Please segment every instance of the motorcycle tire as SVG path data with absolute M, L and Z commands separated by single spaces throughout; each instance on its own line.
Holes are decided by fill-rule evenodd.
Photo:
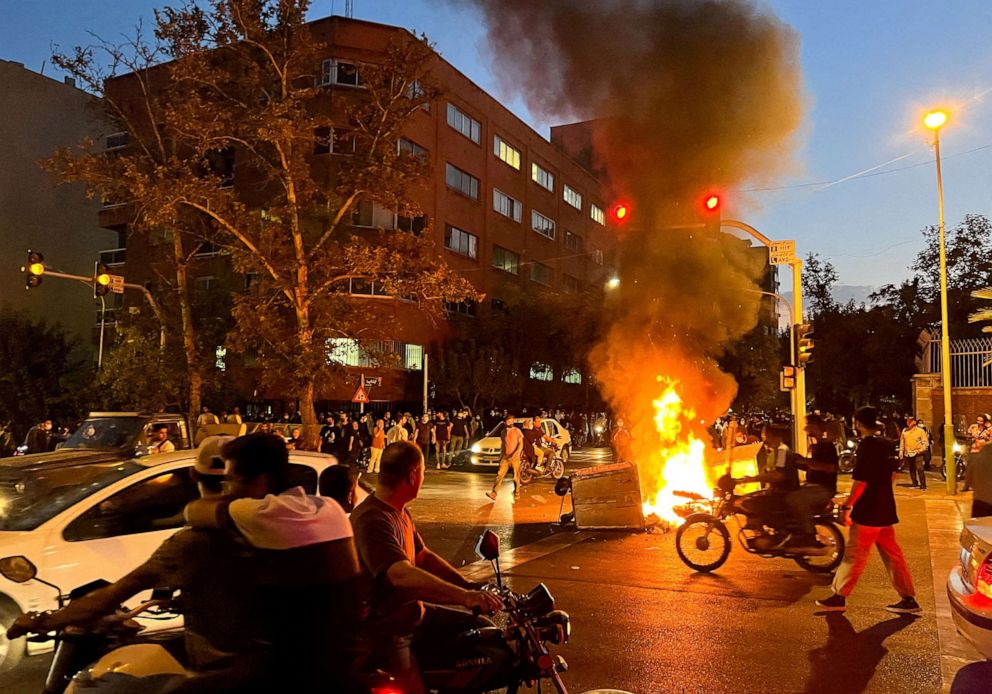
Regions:
M 564 460 L 558 458 L 553 460 L 551 464 L 551 476 L 556 480 L 561 479 L 564 474 Z
M 714 571 L 725 563 L 729 555 L 731 547 L 731 540 L 728 530 L 722 522 L 707 514 L 694 514 L 687 517 L 685 521 L 678 529 L 676 533 L 675 544 L 677 553 L 681 561 L 697 572 L 706 573 Z M 710 536 L 715 535 L 723 543 L 715 559 L 706 562 L 696 561 L 690 558 L 688 554 L 696 550 L 706 552 L 710 550 Z M 700 530 L 706 533 L 691 540 L 692 534 Z M 708 531 L 698 526 L 710 526 Z
M 838 471 L 843 474 L 849 474 L 853 472 L 855 461 L 854 453 L 845 452 L 840 455 L 838 461 Z
M 797 557 L 793 560 L 801 567 L 812 573 L 824 574 L 833 572 L 840 564 L 844 555 L 846 544 L 843 534 L 838 526 L 832 522 L 822 521 L 815 522 L 817 538 L 826 545 L 833 546 L 834 550 L 831 554 L 823 556 Z
M 522 485 L 530 484 L 529 483 L 534 480 L 535 474 L 532 468 L 528 465 L 523 467 L 520 471 L 520 480 Z

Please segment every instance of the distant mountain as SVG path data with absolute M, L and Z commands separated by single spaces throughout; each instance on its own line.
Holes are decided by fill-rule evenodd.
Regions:
M 857 304 L 868 302 L 870 294 L 878 288 L 872 286 L 856 285 L 835 285 L 833 291 L 833 297 L 836 302 L 840 304 L 845 304 L 852 300 Z M 782 308 L 779 318 L 779 325 L 780 329 L 786 329 L 788 326 L 788 316 Z M 792 293 L 791 292 L 782 292 L 782 296 L 791 303 L 792 299 Z M 808 297 L 804 297 L 804 303 L 808 309 Z

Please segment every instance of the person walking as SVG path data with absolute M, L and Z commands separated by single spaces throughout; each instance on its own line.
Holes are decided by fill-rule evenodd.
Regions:
M 380 466 L 382 454 L 386 446 L 386 434 L 383 420 L 380 419 L 375 422 L 375 426 L 372 434 L 372 438 L 370 450 L 370 459 L 368 472 L 378 474 L 380 470 Z
M 446 418 L 444 412 L 438 412 L 436 416 L 436 420 L 434 424 L 434 433 L 436 445 L 436 454 L 439 469 L 446 469 L 450 466 L 448 461 L 449 445 L 451 437 L 452 422 Z
M 857 451 L 855 468 L 852 475 L 854 482 L 846 504 L 845 523 L 850 525 L 849 539 L 842 562 L 835 575 L 832 596 L 815 601 L 819 609 L 829 611 L 842 611 L 846 609 L 846 600 L 853 590 L 866 566 L 872 548 L 877 547 L 894 587 L 900 597 L 899 601 L 886 607 L 889 612 L 917 614 L 922 611 L 915 597 L 915 589 L 903 552 L 896 539 L 894 527 L 898 521 L 892 485 L 896 468 L 888 444 L 878 436 L 877 410 L 873 407 L 862 407 L 855 414 L 855 425 L 862 437 Z
M 451 438 L 449 448 L 451 455 L 454 456 L 466 447 L 466 438 L 468 434 L 468 426 L 466 418 L 466 414 L 464 410 L 459 410 L 455 415 L 452 421 L 451 428 Z
M 929 438 L 926 432 L 918 426 L 915 417 L 911 415 L 906 418 L 906 426 L 901 433 L 899 441 L 899 454 L 900 464 L 903 460 L 908 467 L 912 485 L 926 491 L 927 483 L 924 465 L 924 455 L 929 446 Z
M 514 497 L 519 497 L 520 489 L 520 465 L 524 442 L 521 430 L 515 426 L 515 419 L 511 414 L 504 418 L 504 428 L 501 438 L 501 457 L 497 476 L 491 491 L 487 492 L 486 496 L 495 501 L 498 495 L 498 488 L 511 467 L 513 471 Z

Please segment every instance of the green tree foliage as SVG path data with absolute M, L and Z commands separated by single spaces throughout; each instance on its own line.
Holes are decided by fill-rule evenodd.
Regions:
M 103 407 L 110 410 L 173 411 L 181 410 L 188 383 L 185 372 L 176 365 L 182 363 L 183 355 L 179 346 L 173 343 L 164 351 L 159 349 L 158 327 L 145 319 L 137 317 L 130 320 L 125 319 L 116 326 L 112 348 L 107 351 L 102 367 L 97 376 L 93 393 Z
M 430 380 L 437 384 L 436 397 L 442 402 L 449 403 L 453 402 L 462 407 L 469 407 L 472 412 L 478 412 L 480 407 L 493 407 L 498 403 L 509 402 L 520 393 L 520 373 L 511 366 L 512 361 L 510 356 L 499 343 L 483 342 L 471 338 L 446 340 L 435 347 L 430 360 Z
M 720 367 L 733 375 L 738 385 L 738 392 L 733 405 L 737 412 L 759 411 L 772 412 L 787 405 L 787 395 L 780 391 L 779 373 L 783 364 L 787 362 L 787 345 L 784 346 L 781 336 L 769 331 L 766 326 L 759 325 L 733 344 L 720 360 Z M 786 351 L 783 356 L 783 346 Z
M 49 418 L 71 427 L 79 415 L 90 406 L 92 370 L 76 338 L 71 337 L 57 325 L 50 325 L 41 320 L 33 320 L 29 315 L 0 307 L 0 363 L 4 364 L 0 376 L 0 425 L 11 425 L 15 443 L 20 444 L 29 427 L 45 418 Z

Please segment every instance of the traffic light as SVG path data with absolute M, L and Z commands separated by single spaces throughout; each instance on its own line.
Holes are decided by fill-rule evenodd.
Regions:
M 718 213 L 721 203 L 720 195 L 713 193 L 706 195 L 703 201 L 703 205 L 706 211 L 710 213 Z
M 796 366 L 803 369 L 812 359 L 812 353 L 814 348 L 813 333 L 813 325 L 810 323 L 804 323 L 794 325 L 795 354 Z
M 616 202 L 609 210 L 611 221 L 615 224 L 622 224 L 626 223 L 630 216 L 630 206 L 625 202 Z
M 109 268 L 104 264 L 98 261 L 94 265 L 93 286 L 94 298 L 99 298 L 105 296 L 109 291 L 110 279 Z
M 27 263 L 21 268 L 25 275 L 25 283 L 27 289 L 35 288 L 42 283 L 42 277 L 45 271 L 44 256 L 39 252 L 29 250 L 27 256 Z
M 711 232 L 718 233 L 721 227 L 721 216 L 722 198 L 717 192 L 710 192 L 701 199 L 699 204 L 700 216 L 706 229 Z
M 796 367 L 789 365 L 791 366 L 784 366 L 780 374 L 780 390 L 783 392 L 787 392 L 795 389 L 796 373 Z

